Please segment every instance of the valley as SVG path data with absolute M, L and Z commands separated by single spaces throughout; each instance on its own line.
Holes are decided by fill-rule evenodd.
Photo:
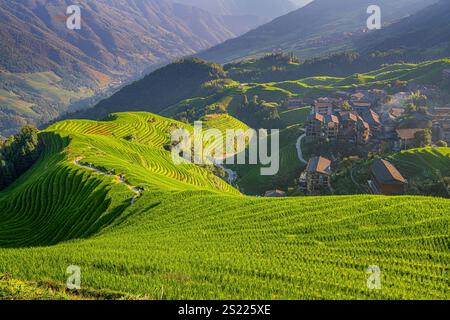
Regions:
M 325 155 L 335 158 L 338 164 L 345 157 L 356 156 L 365 160 L 370 154 L 379 156 L 398 152 L 398 139 L 396 130 L 406 127 L 424 129 L 431 125 L 427 122 L 423 123 L 412 122 L 408 123 L 405 116 L 393 119 L 391 110 L 404 112 L 405 103 L 388 103 L 386 99 L 395 101 L 395 97 L 411 90 L 432 91 L 427 102 L 428 114 L 427 119 L 433 120 L 432 111 L 439 106 L 445 106 L 449 94 L 447 81 L 444 74 L 450 67 L 449 59 L 432 60 L 419 63 L 401 63 L 386 65 L 379 69 L 362 74 L 355 74 L 347 77 L 319 76 L 276 82 L 252 82 L 244 83 L 234 80 L 237 74 L 241 79 L 252 64 L 258 65 L 258 71 L 272 70 L 273 66 L 283 64 L 293 69 L 298 67 L 289 55 L 275 54 L 258 60 L 224 67 L 196 59 L 185 59 L 161 69 L 105 100 L 92 109 L 71 115 L 70 118 L 85 118 L 100 119 L 106 116 L 108 112 L 119 112 L 129 110 L 155 112 L 190 124 L 201 118 L 228 114 L 253 128 L 281 128 L 280 170 L 276 176 L 265 177 L 259 175 L 260 166 L 235 166 L 229 167 L 238 174 L 238 184 L 243 192 L 252 195 L 263 195 L 268 191 L 278 189 L 298 194 L 298 179 L 306 166 L 297 157 L 298 152 L 296 146 L 298 138 L 306 131 L 308 118 L 312 112 L 319 112 L 313 107 L 321 99 L 331 99 L 330 112 L 341 112 L 346 103 L 365 103 L 371 105 L 371 109 L 384 127 L 382 136 L 375 139 L 377 145 L 365 141 L 362 146 L 355 146 L 345 137 L 328 145 L 325 140 L 319 140 L 319 147 L 305 153 L 307 161 L 315 155 Z M 434 121 L 435 125 L 446 128 L 445 115 L 442 122 Z M 352 95 L 367 97 L 359 101 L 352 101 Z M 437 126 L 434 130 L 436 138 L 440 130 Z M 190 74 L 189 78 L 180 77 L 179 74 Z M 341 150 L 334 155 L 327 150 Z M 155 88 L 155 91 L 147 90 L 142 88 Z M 181 88 L 175 90 L 176 95 L 170 93 L 175 88 Z M 383 96 L 383 102 L 375 96 Z
M 32 280 L 43 279 L 55 289 L 65 281 L 67 265 L 75 264 L 81 267 L 83 288 L 79 297 L 165 299 L 333 299 L 341 298 L 378 299 L 446 298 L 447 283 L 443 275 L 449 260 L 448 245 L 449 200 L 423 197 L 350 196 L 309 198 L 267 199 L 244 196 L 208 171 L 194 165 L 174 166 L 167 160 L 171 154 L 162 147 L 169 137 L 166 128 L 185 125 L 147 113 L 124 113 L 115 115 L 107 121 L 68 120 L 58 123 L 40 134 L 46 146 L 42 157 L 35 166 L 6 191 L 0 193 L 0 208 L 3 213 L 0 225 L 0 271 L 13 276 L 0 280 L 0 296 L 11 296 L 4 281 L 17 285 L 17 278 L 24 280 L 30 293 L 38 297 L 45 284 L 35 284 Z M 72 159 L 80 156 L 95 168 L 122 175 L 124 179 L 143 190 L 142 196 L 131 206 L 131 191 L 113 177 L 75 166 Z M 366 289 L 365 277 L 367 265 L 379 264 L 384 273 L 384 289 L 380 293 Z M 14 298 L 29 297 L 19 290 Z M 124 139 L 131 134 L 136 136 L 135 142 Z M 66 186 L 53 192 L 58 185 Z
M 368 0 L 115 0 L 81 1 L 82 29 L 66 29 L 64 10 L 70 1 L 29 0 L 21 2 L 0 1 L 0 234 L 0 300 L 268 300 L 449 300 L 448 271 L 450 260 L 450 66 L 449 22 L 450 3 L 446 0 L 379 0 L 382 13 L 382 29 L 366 30 Z
M 226 15 L 212 14 L 200 8 L 166 0 L 118 0 L 80 1 L 82 20 L 81 30 L 70 30 L 66 28 L 66 10 L 71 1 L 40 1 L 1 1 L 0 6 L 0 92 L 0 137 L 7 137 L 17 132 L 24 125 L 41 126 L 65 113 L 88 107 L 132 81 L 179 57 L 190 55 L 248 31 L 266 21 L 256 17 L 242 16 L 231 13 Z

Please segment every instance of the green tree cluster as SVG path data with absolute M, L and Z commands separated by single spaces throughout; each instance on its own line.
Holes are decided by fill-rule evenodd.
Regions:
M 38 132 L 36 128 L 30 126 L 26 126 L 21 129 L 20 133 L 0 142 L 0 190 L 1 190 L 7 187 L 34 164 L 39 157 L 42 147 L 39 141 Z
M 432 133 L 431 129 L 425 129 L 415 133 L 415 142 L 417 147 L 424 147 L 432 144 Z
M 245 94 L 242 99 L 242 103 L 237 110 L 237 115 L 239 119 L 240 119 L 250 126 L 254 128 L 263 128 L 268 129 L 277 128 L 281 128 L 282 126 L 278 109 L 278 105 L 261 100 L 256 94 L 250 100 Z

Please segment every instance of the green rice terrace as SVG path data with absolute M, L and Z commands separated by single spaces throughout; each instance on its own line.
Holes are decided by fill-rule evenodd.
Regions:
M 176 103 L 166 102 L 166 106 L 161 110 L 155 110 L 153 106 L 140 101 L 134 103 L 142 110 L 145 105 L 145 110 L 158 113 L 164 116 L 181 120 L 185 122 L 192 122 L 209 113 L 227 113 L 254 127 L 259 125 L 267 129 L 270 122 L 264 122 L 270 112 L 280 106 L 289 98 L 315 99 L 326 96 L 334 96 L 337 90 L 370 89 L 379 89 L 396 90 L 402 86 L 412 83 L 419 84 L 434 84 L 440 86 L 444 92 L 448 92 L 448 84 L 442 80 L 442 70 L 450 68 L 450 59 L 442 59 L 416 63 L 399 63 L 386 65 L 376 70 L 365 73 L 358 73 L 345 77 L 318 76 L 289 80 L 265 82 L 238 82 L 232 78 L 236 75 L 229 69 L 225 74 L 226 79 L 210 81 L 202 84 L 202 95 L 197 92 L 201 89 L 194 90 L 195 94 Z M 280 114 L 280 123 L 275 127 L 286 127 L 304 122 L 309 112 L 308 107 L 285 111 Z M 122 106 L 119 111 L 127 111 L 125 104 L 121 105 L 122 101 L 134 100 L 134 94 L 126 94 L 126 97 L 110 98 L 107 103 Z M 246 96 L 250 101 L 257 97 L 257 106 L 241 112 L 243 96 Z M 248 62 L 249 66 L 239 66 L 244 73 L 246 67 L 251 69 L 252 62 Z M 258 60 L 252 64 L 258 65 Z M 170 96 L 169 92 L 164 96 Z
M 192 130 L 188 125 L 148 113 L 118 113 L 103 121 L 71 120 L 57 123 L 40 133 L 46 148 L 40 159 L 31 169 L 0 194 L 0 298 L 13 299 L 322 299 L 449 299 L 450 227 L 450 200 L 426 197 L 345 196 L 271 199 L 245 196 L 206 168 L 191 164 L 175 165 L 165 147 L 170 141 L 170 131 L 183 127 Z M 63 289 L 67 279 L 66 268 L 74 264 L 81 268 L 81 292 L 67 292 Z M 382 290 L 368 290 L 366 268 L 375 265 L 381 269 Z M 220 119 L 214 118 L 208 126 L 221 126 Z
M 450 191 L 447 184 L 450 180 L 450 148 L 446 147 L 426 147 L 406 150 L 391 155 L 386 158 L 394 164 L 401 172 L 408 181 L 407 194 L 412 195 L 430 195 L 446 198 L 450 198 Z M 371 179 L 371 166 L 374 160 L 358 159 L 353 161 L 349 159 L 342 161 L 339 168 L 335 174 L 334 182 L 337 189 L 346 194 L 370 193 L 367 183 L 367 180 Z M 354 179 L 352 180 L 352 174 Z

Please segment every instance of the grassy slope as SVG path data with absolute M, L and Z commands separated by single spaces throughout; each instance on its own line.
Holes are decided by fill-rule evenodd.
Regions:
M 56 117 L 62 113 L 67 111 L 68 106 L 75 101 L 91 98 L 94 94 L 92 90 L 86 87 L 79 87 L 77 90 L 66 88 L 61 78 L 54 73 L 50 72 L 18 73 L 0 72 L 0 133 L 6 136 L 16 132 L 22 126 L 27 123 L 35 124 L 44 122 Z
M 388 65 L 380 69 L 364 74 L 359 74 L 344 78 L 321 76 L 323 77 L 312 77 L 293 81 L 275 82 L 264 84 L 246 84 L 240 87 L 240 90 L 226 91 L 224 93 L 238 102 L 242 99 L 235 95 L 244 93 L 249 97 L 256 95 L 269 102 L 279 103 L 288 97 L 297 96 L 303 98 L 316 98 L 322 96 L 332 96 L 338 90 L 346 90 L 356 88 L 384 88 L 397 80 L 420 83 L 439 83 L 442 78 L 442 70 L 450 67 L 450 59 L 441 59 L 417 64 L 403 63 Z M 261 194 L 268 190 L 278 187 L 282 189 L 292 185 L 293 180 L 297 178 L 302 167 L 296 158 L 297 152 L 295 148 L 296 139 L 282 139 L 281 159 L 284 164 L 280 173 L 275 177 L 263 177 L 259 175 L 259 168 L 249 166 L 237 169 L 241 178 L 239 184 L 246 194 Z M 281 112 L 280 116 L 283 124 L 288 127 L 303 124 L 310 108 L 302 108 Z M 290 132 L 289 127 L 284 133 Z M 214 103 L 209 99 L 209 104 Z
M 420 186 L 425 184 L 425 182 L 430 182 L 437 185 L 435 190 L 426 190 L 422 190 L 422 194 L 428 194 L 427 191 L 428 191 L 432 194 L 440 194 L 441 196 L 450 198 L 450 191 L 448 188 L 448 182 L 450 179 L 450 148 L 436 148 L 428 147 L 426 148 L 412 149 L 395 154 L 389 158 L 409 181 L 410 185 L 412 183 Z
M 410 149 L 412 150 L 403 151 L 393 156 L 391 159 L 406 175 L 411 176 L 415 175 L 432 176 L 438 171 L 444 176 L 450 176 L 450 148 L 445 147 L 438 148 L 426 147 L 428 148 Z
M 308 116 L 311 112 L 311 107 L 299 107 L 301 108 L 297 108 L 289 110 L 284 111 L 280 113 L 280 117 L 283 124 L 288 127 L 294 125 L 303 125 L 306 121 Z
M 36 282 L 32 281 L 24 281 L 12 278 L 10 274 L 0 274 L 0 300 L 95 300 L 108 300 L 112 299 L 119 300 L 129 300 L 144 299 L 147 297 L 141 296 L 134 296 L 106 290 L 96 290 L 82 289 L 77 291 L 73 291 L 66 288 L 65 284 L 52 281 L 41 280 Z
M 331 94 L 337 90 L 343 90 L 357 88 L 383 88 L 397 80 L 421 83 L 439 83 L 442 79 L 442 70 L 450 66 L 450 59 L 441 59 L 415 64 L 400 63 L 386 66 L 380 69 L 364 74 L 356 74 L 345 78 L 333 77 L 313 77 L 292 81 L 277 82 L 266 84 L 266 85 L 286 90 L 293 95 L 298 95 L 302 97 L 310 97 Z
M 129 113 L 105 122 L 67 121 L 56 124 L 42 134 L 48 150 L 41 161 L 14 185 L 0 195 L 0 245 L 7 248 L 0 249 L 0 273 L 11 273 L 17 278 L 29 281 L 45 280 L 61 284 L 65 283 L 67 266 L 75 264 L 81 267 L 83 288 L 114 292 L 118 291 L 152 299 L 209 298 L 276 298 L 298 299 L 307 298 L 448 298 L 448 288 L 449 238 L 450 204 L 449 200 L 419 197 L 391 198 L 370 196 L 313 198 L 267 199 L 244 197 L 204 169 L 189 165 L 175 167 L 162 147 L 167 140 L 167 129 L 184 125 L 151 114 Z M 112 176 L 106 176 L 75 166 L 73 159 L 84 156 L 83 162 L 125 175 L 130 184 L 146 188 L 142 196 L 134 205 L 129 205 L 133 192 Z M 382 271 L 383 290 L 374 292 L 366 288 L 366 271 L 368 265 L 379 265 Z M 131 134 L 137 135 L 134 142 L 122 139 Z
M 200 114 L 212 106 L 216 107 L 233 115 L 237 105 L 240 105 L 244 94 L 250 99 L 256 95 L 261 100 L 271 103 L 281 103 L 290 97 L 296 97 L 312 99 L 324 96 L 333 96 L 337 90 L 386 88 L 397 80 L 425 84 L 438 84 L 442 82 L 442 70 L 450 68 L 450 59 L 439 59 L 416 64 L 408 63 L 399 63 L 385 66 L 379 69 L 363 74 L 357 74 L 344 78 L 323 76 L 311 77 L 297 80 L 263 83 L 251 83 L 241 84 L 236 81 L 231 81 L 219 91 L 206 97 L 192 97 L 179 102 L 162 111 L 162 115 L 172 117 L 181 112 L 192 109 Z M 289 121 L 288 125 L 297 124 Z
M 78 120 L 61 122 L 42 132 L 48 150 L 37 165 L 5 193 L 0 194 L 0 210 L 3 214 L 0 231 L 0 246 L 47 245 L 77 237 L 85 237 L 94 233 L 117 218 L 129 204 L 134 194 L 125 184 L 118 183 L 117 175 L 123 174 L 129 184 L 157 192 L 170 191 L 207 189 L 237 193 L 234 189 L 207 171 L 193 165 L 174 166 L 169 153 L 162 150 L 163 145 L 170 140 L 170 129 L 184 125 L 152 115 L 151 114 L 122 114 L 116 121 L 94 122 Z M 116 175 L 111 177 L 82 170 L 72 162 L 80 157 L 85 164 L 91 163 L 105 171 L 114 171 Z M 125 138 L 131 134 L 137 137 L 135 142 L 129 142 Z M 61 219 L 65 222 L 61 226 Z
M 450 178 L 450 148 L 442 148 L 426 147 L 401 151 L 386 158 L 393 163 L 404 177 L 408 180 L 409 186 L 407 190 L 407 194 L 414 194 L 431 195 L 450 198 L 450 190 L 448 190 L 448 181 Z M 352 161 L 348 160 L 341 162 L 339 170 L 335 174 L 334 188 L 339 192 L 346 194 L 369 193 L 367 182 L 370 178 L 371 172 L 370 170 L 373 160 L 358 160 Z M 350 172 L 353 166 L 353 175 L 359 186 L 355 185 L 351 178 Z M 421 190 L 416 190 L 411 186 L 418 186 Z
M 235 165 L 230 167 L 237 172 L 239 179 L 238 184 L 242 192 L 249 195 L 264 195 L 266 191 L 272 190 L 277 188 L 286 191 L 286 187 L 290 188 L 295 186 L 295 180 L 300 176 L 301 172 L 305 169 L 305 165 L 299 161 L 296 146 L 297 141 L 302 132 L 296 125 L 280 131 L 280 167 L 278 173 L 273 176 L 261 176 L 261 169 L 262 165 Z

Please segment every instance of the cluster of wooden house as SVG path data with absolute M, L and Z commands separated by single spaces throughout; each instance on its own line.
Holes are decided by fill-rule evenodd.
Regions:
M 403 128 L 399 125 L 405 117 L 405 103 L 410 96 L 410 92 L 400 92 L 389 97 L 385 90 L 365 90 L 356 92 L 336 91 L 332 97 L 325 97 L 309 101 L 296 98 L 288 100 L 284 105 L 285 109 L 290 109 L 312 105 L 312 111 L 306 122 L 306 142 L 334 141 L 359 144 L 362 151 L 372 152 L 386 146 L 394 151 L 403 149 L 414 148 L 417 143 L 417 133 L 432 123 L 433 141 L 440 140 L 447 141 L 450 145 L 450 105 L 430 108 L 426 111 L 408 112 L 409 118 L 414 119 L 413 123 L 418 128 Z M 369 189 L 373 194 L 394 195 L 405 195 L 408 182 L 402 175 L 392 162 L 382 159 L 374 161 L 371 168 L 371 177 L 367 181 Z M 331 183 L 332 171 L 332 161 L 321 156 L 311 158 L 300 178 L 300 189 L 308 195 L 323 195 L 333 191 Z M 419 86 L 410 91 L 426 92 L 433 97 L 438 89 L 432 86 Z M 270 197 L 287 196 L 283 191 L 275 190 L 265 194 Z M 450 69 L 443 72 L 443 77 L 450 80 Z
M 312 114 L 308 117 L 306 125 L 306 136 L 308 141 L 315 141 L 323 139 L 335 140 L 340 139 L 351 142 L 355 142 L 363 144 L 367 144 L 371 138 L 380 138 L 382 131 L 382 125 L 380 117 L 372 108 L 374 103 L 369 101 L 364 94 L 360 93 L 350 95 L 350 100 L 345 100 L 342 98 L 320 98 L 315 101 L 313 107 Z
M 398 116 L 394 114 L 394 109 L 389 112 L 391 113 L 384 115 L 383 124 L 384 133 L 383 138 L 387 141 L 392 141 L 394 151 L 397 151 L 417 147 L 416 136 L 417 133 L 424 130 L 423 126 L 410 128 L 397 128 L 395 125 L 395 119 L 402 114 L 400 111 Z M 421 113 L 417 112 L 410 115 L 410 117 L 415 119 L 420 123 L 432 123 L 433 141 L 445 141 L 450 145 L 450 105 L 446 106 L 432 108 L 426 113 Z
M 407 181 L 392 163 L 383 159 L 378 159 L 373 162 L 371 169 L 371 178 L 367 181 L 372 194 L 395 195 L 403 195 L 406 193 Z M 306 194 L 312 196 L 321 195 L 331 190 L 332 161 L 326 158 L 321 156 L 317 157 L 314 157 L 309 160 L 306 170 L 302 174 L 299 181 L 300 183 L 300 187 Z

